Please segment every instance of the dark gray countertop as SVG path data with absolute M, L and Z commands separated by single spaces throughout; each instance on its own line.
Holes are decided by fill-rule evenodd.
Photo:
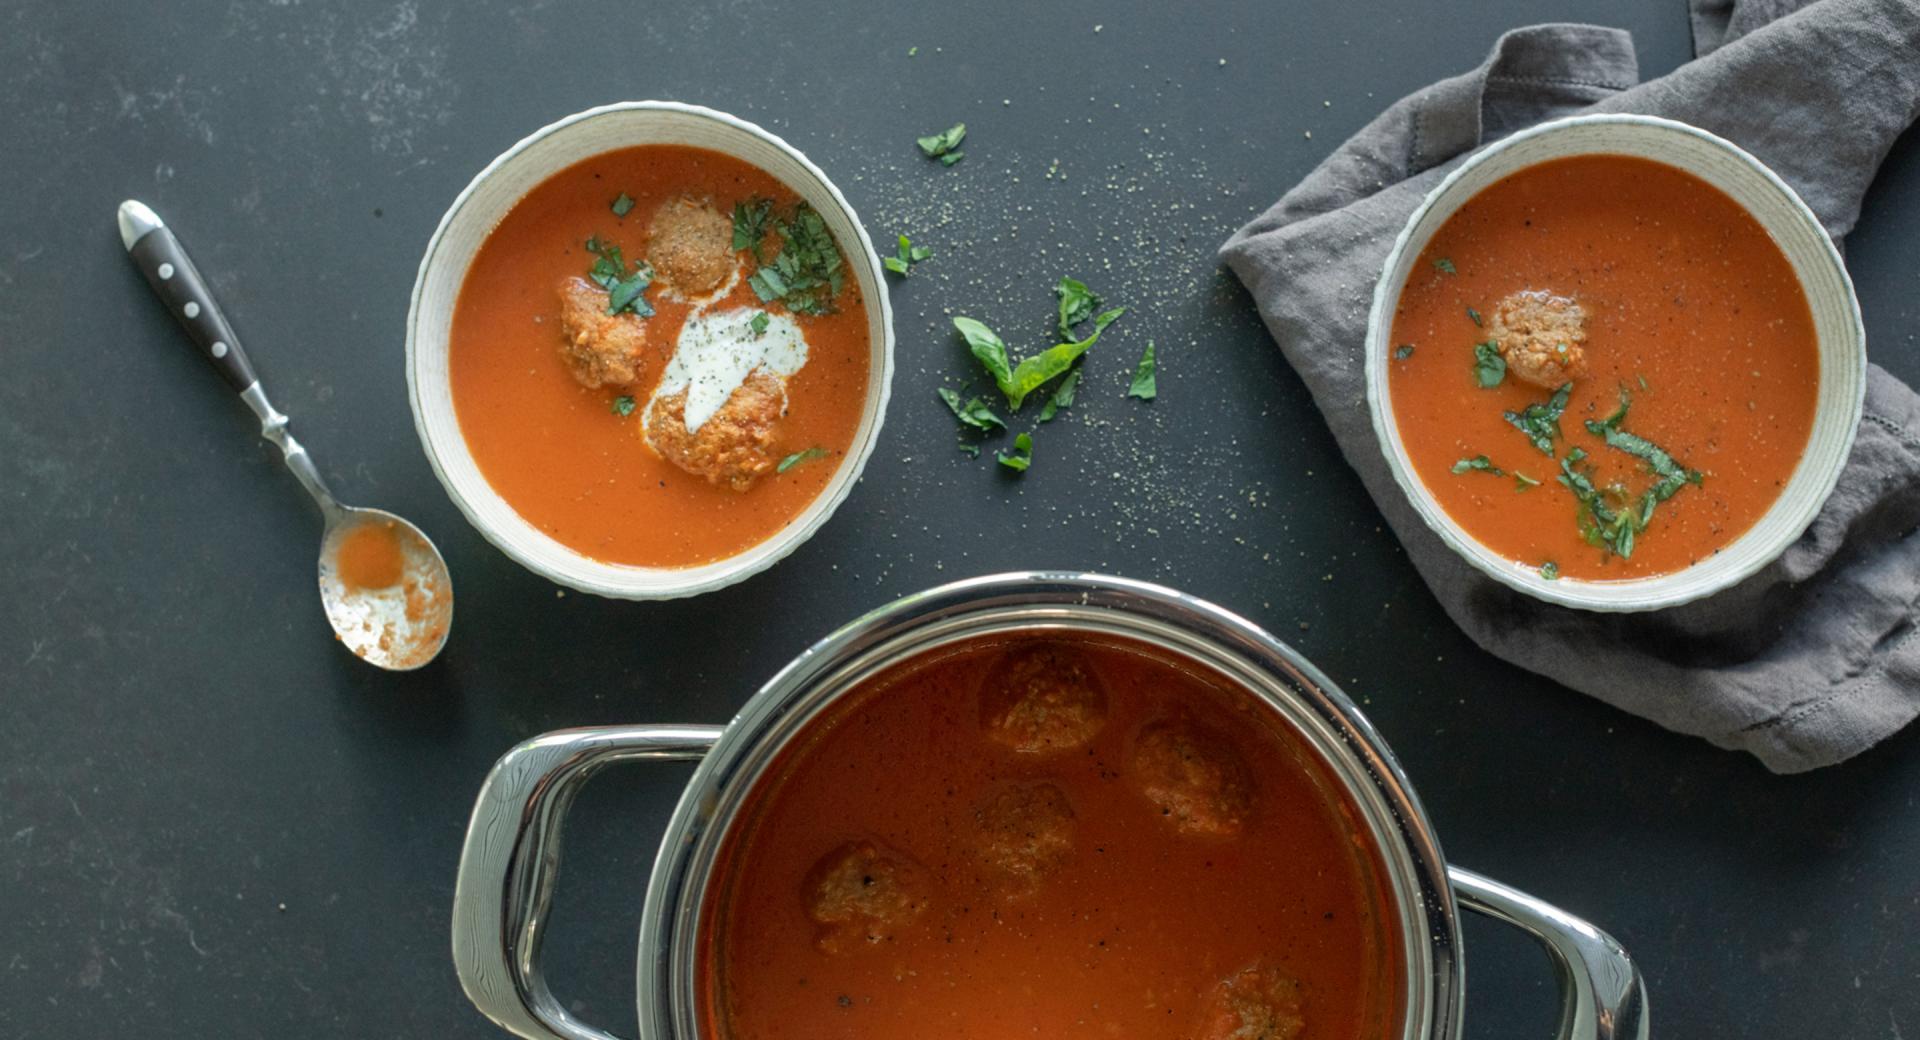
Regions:
M 524 2 L 204 2 L 146 5 L 29 0 L 0 11 L 0 577 L 0 1036 L 495 1036 L 461 996 L 448 957 L 448 908 L 466 810 L 485 770 L 514 741 L 553 727 L 606 722 L 723 720 L 779 665 L 834 624 L 899 595 L 961 576 L 1022 567 L 1090 568 L 1167 582 L 1245 613 L 1292 641 L 1347 687 L 1397 748 L 1455 859 L 1592 918 L 1624 941 L 1647 971 L 1660 1036 L 1920 1036 L 1920 738 L 1909 732 L 1843 766 L 1792 778 L 1621 714 L 1487 657 L 1448 623 L 1405 561 L 1212 247 L 1395 96 L 1476 63 L 1502 28 L 1545 19 L 1597 20 L 1634 29 L 1648 76 L 1690 54 L 1681 0 L 1200 5 L 716 3 L 681 9 Z M 877 238 L 908 230 L 938 254 L 896 292 L 899 372 L 881 448 L 835 521 L 790 559 L 745 585 L 687 602 L 629 605 L 558 592 L 493 551 L 457 514 L 424 463 L 404 400 L 402 327 L 415 265 L 442 208 L 485 162 L 532 128 L 584 106 L 642 96 L 700 101 L 766 124 L 806 151 L 840 183 Z M 411 677 L 377 674 L 333 645 L 313 594 L 317 520 L 244 411 L 187 345 L 121 254 L 110 214 L 129 195 L 151 202 L 179 231 L 224 300 L 269 390 L 343 498 L 399 510 L 436 536 L 456 574 L 458 620 L 443 660 Z M 959 456 L 933 388 L 969 375 L 944 316 L 973 312 L 1010 335 L 1043 335 L 1055 279 L 1070 272 L 1135 309 L 1099 348 L 1072 418 L 1046 428 L 1024 480 Z M 633 938 L 643 874 L 683 769 L 610 772 L 580 800 L 549 946 L 557 987 L 586 1019 L 630 1032 Z M 1915 380 L 1920 151 L 1911 133 L 1893 153 L 1848 248 L 1877 362 Z M 1469 924 L 1469 1036 L 1544 1036 L 1554 1013 L 1547 964 L 1514 934 Z M 911 139 L 961 118 L 971 125 L 967 161 L 949 171 L 919 160 Z M 1160 344 L 1160 400 L 1125 401 L 1126 372 L 1149 336 Z

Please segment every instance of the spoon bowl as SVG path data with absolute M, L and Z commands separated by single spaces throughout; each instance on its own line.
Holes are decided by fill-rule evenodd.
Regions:
M 319 587 L 323 607 L 337 638 L 352 653 L 371 664 L 392 671 L 414 671 L 434 659 L 447 640 L 452 618 L 451 582 L 445 561 L 429 538 L 417 526 L 384 509 L 342 507 L 329 516 L 323 533 L 318 568 Z

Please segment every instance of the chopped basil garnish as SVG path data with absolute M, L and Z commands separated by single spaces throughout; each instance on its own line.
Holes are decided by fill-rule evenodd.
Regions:
M 796 466 L 817 459 L 826 457 L 828 453 L 823 447 L 814 446 L 786 457 L 776 466 L 776 473 L 784 473 Z
M 986 431 L 996 428 L 1005 428 L 1005 424 L 980 397 L 974 397 L 963 402 L 960 395 L 951 389 L 939 388 L 936 393 L 962 423 L 977 430 Z
M 1571 382 L 1558 388 L 1547 402 L 1530 404 L 1518 413 L 1510 411 L 1502 413 L 1506 421 L 1528 437 L 1537 449 L 1550 457 L 1554 454 L 1553 441 L 1562 437 L 1559 421 L 1563 414 L 1571 391 Z
M 898 236 L 896 255 L 883 258 L 883 264 L 889 270 L 904 277 L 909 274 L 912 265 L 931 257 L 931 251 L 928 247 L 912 246 L 909 236 L 903 234 Z
M 1031 461 L 1032 438 L 1028 433 L 1020 433 L 1014 438 L 1014 452 L 996 451 L 996 460 L 1001 465 L 1017 471 L 1025 471 L 1029 468 Z
M 805 202 L 799 202 L 790 220 L 772 219 L 782 240 L 780 250 L 770 262 L 762 263 L 749 279 L 749 284 L 762 302 L 781 301 L 793 314 L 820 315 L 833 313 L 832 299 L 841 291 L 844 281 L 844 264 L 840 253 L 822 217 Z M 737 206 L 736 208 L 736 242 L 740 238 Z
M 596 259 L 589 271 L 589 278 L 609 293 L 609 301 L 606 313 L 612 316 L 628 311 L 642 318 L 650 317 L 655 311 L 642 294 L 651 282 L 654 273 L 652 267 L 643 261 L 635 263 L 630 274 L 620 246 L 591 237 L 584 243 L 588 251 L 595 254 Z
M 1514 475 L 1517 491 L 1524 492 L 1534 487 L 1540 486 L 1541 482 L 1521 472 L 1515 471 Z
M 1468 316 L 1477 327 L 1484 327 L 1484 323 L 1481 314 L 1474 308 L 1470 306 L 1465 308 Z
M 955 151 L 967 135 L 965 123 L 958 123 L 944 131 L 939 133 L 918 138 L 917 144 L 927 158 L 939 158 Z
M 939 162 L 946 167 L 950 167 L 956 164 L 965 158 L 965 153 L 960 151 L 953 151 L 939 156 Z
M 1452 465 L 1451 472 L 1455 474 L 1461 474 L 1478 471 L 1497 476 L 1505 475 L 1504 471 L 1492 463 L 1488 456 L 1483 454 L 1470 458 L 1462 458 Z
M 1157 390 L 1155 349 L 1154 344 L 1150 339 L 1139 362 L 1127 395 L 1149 401 L 1155 398 Z
M 980 446 L 976 443 L 961 442 L 958 446 L 958 450 L 972 458 L 977 459 L 980 453 Z
M 629 395 L 620 395 L 613 400 L 610 407 L 610 411 L 617 416 L 624 417 L 630 416 L 636 410 L 636 403 L 635 398 Z
M 1549 581 L 1558 580 L 1560 575 L 1558 565 L 1553 561 L 1546 561 L 1540 566 L 1539 571 L 1541 578 Z
M 1583 538 L 1590 544 L 1625 558 L 1632 556 L 1637 537 L 1650 521 L 1655 501 L 1649 494 L 1638 508 L 1633 507 L 1627 489 L 1616 484 L 1601 490 L 1592 482 L 1590 468 L 1575 468 L 1588 457 L 1584 449 L 1574 448 L 1562 460 L 1559 481 L 1573 492 L 1580 505 L 1576 520 Z
M 732 224 L 733 232 L 732 247 L 735 251 L 748 250 L 757 250 L 766 233 L 773 204 L 772 199 L 756 197 L 745 201 L 736 202 L 733 209 Z
M 623 191 L 611 204 L 611 211 L 617 217 L 623 218 L 635 207 L 635 201 Z
M 763 310 L 755 313 L 750 319 L 749 326 L 752 333 L 757 338 L 765 334 L 770 324 L 770 317 L 767 312 Z
M 1415 353 L 1415 347 L 1411 344 L 1402 344 L 1394 350 L 1394 357 L 1398 360 L 1404 360 L 1409 358 Z
M 1081 364 L 1075 364 L 1056 386 L 1039 415 L 1039 421 L 1043 423 L 1053 420 L 1059 410 L 1070 407 L 1074 403 L 1076 388 L 1081 376 Z
M 1646 493 L 1653 501 L 1664 502 L 1688 483 L 1699 485 L 1704 478 L 1700 472 L 1691 470 L 1677 462 L 1670 453 L 1645 439 L 1619 428 L 1629 413 L 1630 399 L 1624 387 L 1620 392 L 1620 405 L 1614 414 L 1601 421 L 1588 420 L 1585 424 L 1590 433 L 1602 437 L 1607 445 L 1645 461 L 1658 480 Z M 1650 517 L 1652 510 L 1650 503 L 1645 511 Z
M 1478 385 L 1483 388 L 1497 387 L 1504 379 L 1507 371 L 1507 363 L 1492 340 L 1475 344 L 1475 360 L 1473 371 Z
M 1433 267 L 1445 274 L 1452 275 L 1458 273 L 1454 264 L 1449 258 L 1442 257 L 1433 261 Z

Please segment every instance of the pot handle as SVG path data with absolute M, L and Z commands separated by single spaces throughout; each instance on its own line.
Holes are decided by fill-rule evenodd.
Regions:
M 1447 872 L 1458 901 L 1468 909 L 1523 930 L 1544 947 L 1554 965 L 1561 993 L 1561 1016 L 1557 1036 L 1563 1040 L 1647 1040 L 1649 1028 L 1647 997 L 1644 981 L 1625 949 L 1613 937 L 1586 921 L 1516 889 L 1470 871 L 1450 866 Z
M 561 730 L 530 739 L 513 748 L 494 765 L 477 798 L 466 835 L 457 876 L 452 919 L 452 952 L 459 979 L 470 1001 L 493 1022 L 526 1040 L 616 1040 L 612 1035 L 576 1019 L 553 998 L 537 960 L 560 858 L 560 825 L 582 783 L 602 767 L 616 762 L 693 760 L 703 757 L 721 737 L 721 726 L 625 726 Z

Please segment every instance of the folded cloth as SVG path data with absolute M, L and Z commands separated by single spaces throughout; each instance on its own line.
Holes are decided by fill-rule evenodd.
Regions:
M 1306 383 L 1341 447 L 1443 608 L 1481 647 L 1509 661 L 1678 731 L 1751 752 L 1776 772 L 1798 772 L 1844 760 L 1889 736 L 1920 713 L 1920 626 L 1920 397 L 1885 371 L 1870 365 L 1862 426 L 1836 489 L 1809 530 L 1775 562 L 1735 588 L 1686 606 L 1648 614 L 1597 614 L 1544 604 L 1490 580 L 1453 554 L 1420 520 L 1390 476 L 1365 407 L 1363 347 L 1371 293 L 1392 242 L 1417 204 L 1466 153 L 1529 124 L 1578 112 L 1633 112 L 1674 118 L 1717 133 L 1753 153 L 1795 187 L 1837 241 L 1854 225 L 1867 186 L 1892 143 L 1920 112 L 1920 0 L 1694 0 L 1696 59 L 1670 75 L 1641 85 L 1630 35 L 1590 25 L 1544 25 L 1507 32 L 1479 68 L 1428 87 L 1396 103 L 1330 155 L 1308 178 L 1226 242 L 1220 253 L 1253 295 L 1270 331 Z

